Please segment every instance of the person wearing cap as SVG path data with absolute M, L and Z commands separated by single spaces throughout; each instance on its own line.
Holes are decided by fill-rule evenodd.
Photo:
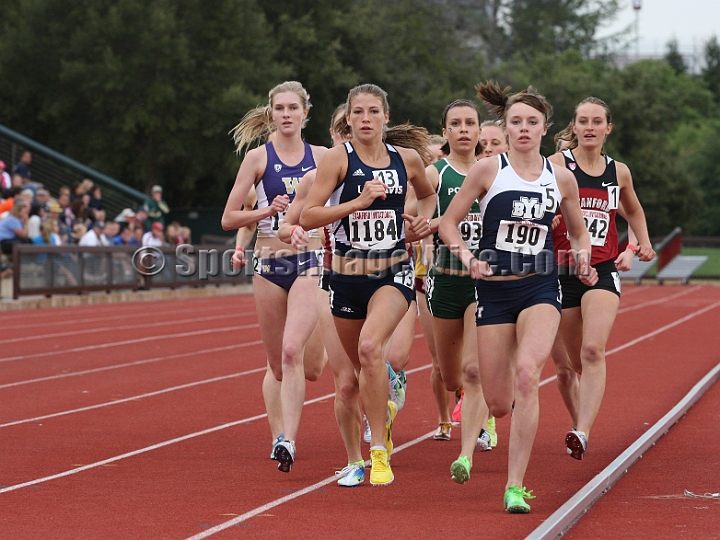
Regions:
M 162 187 L 158 185 L 153 185 L 151 192 L 151 197 L 144 202 L 143 206 L 147 208 L 149 225 L 156 223 L 161 223 L 164 227 L 165 223 L 165 217 L 169 212 L 169 208 L 167 204 L 163 199 L 163 191 Z
M 82 237 L 79 242 L 79 246 L 92 247 L 110 246 L 112 244 L 104 233 L 105 223 L 100 221 L 94 221 L 90 229 Z
M 136 213 L 130 208 L 125 208 L 115 217 L 114 221 L 118 223 L 126 223 L 130 224 L 134 222 L 136 218 Z
M 12 185 L 12 179 L 10 175 L 6 171 L 6 163 L 0 160 L 0 188 L 2 189 L 3 195 L 7 191 L 11 189 Z
M 153 247 L 162 247 L 166 245 L 166 242 L 164 232 L 165 227 L 161 222 L 156 222 L 151 225 L 151 230 L 143 235 L 142 240 L 142 246 L 144 247 L 148 246 Z

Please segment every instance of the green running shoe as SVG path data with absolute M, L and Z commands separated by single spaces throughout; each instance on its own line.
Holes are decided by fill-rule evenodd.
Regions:
M 532 495 L 532 491 L 527 491 L 525 487 L 510 486 L 506 491 L 504 497 L 504 502 L 505 510 L 509 513 L 517 514 L 518 513 L 530 513 L 531 508 L 525 501 L 525 499 L 532 499 L 537 498 Z
M 469 481 L 470 475 L 471 466 L 467 457 L 461 455 L 457 460 L 453 462 L 450 469 L 452 481 L 459 484 L 463 484 Z

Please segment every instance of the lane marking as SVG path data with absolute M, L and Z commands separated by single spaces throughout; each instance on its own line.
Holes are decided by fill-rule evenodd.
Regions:
M 90 464 L 68 470 L 63 472 L 0 489 L 0 494 L 9 492 L 57 479 L 73 475 L 85 471 L 149 452 L 161 448 L 212 433 L 265 418 L 268 414 L 263 414 L 225 424 L 179 437 Z M 633 340 L 610 351 L 606 355 L 622 350 L 663 332 L 719 306 L 720 301 L 706 307 L 652 332 Z M 334 397 L 335 393 L 333 392 L 304 402 L 304 406 L 323 401 Z M 432 366 L 427 365 L 413 370 L 407 370 L 409 374 Z M 541 386 L 550 382 L 553 378 L 548 378 L 541 382 Z M 223 527 L 224 523 L 214 528 Z M 418 333 L 416 337 L 423 335 Z M 200 534 L 207 534 L 209 531 Z M 431 435 L 427 434 L 422 437 Z
M 259 327 L 259 324 L 246 325 L 226 327 L 173 334 L 166 334 L 107 343 L 56 351 L 52 351 L 27 355 L 22 355 L 0 359 L 0 363 L 26 359 L 45 357 L 99 349 L 104 349 L 114 347 L 146 342 L 188 337 L 233 331 Z
M 76 319 L 65 317 L 58 319 L 52 319 L 47 322 L 41 319 L 47 319 L 50 314 L 46 313 L 32 319 L 40 319 L 33 323 L 24 323 L 31 318 L 26 313 L 23 313 L 23 323 L 15 325 L 9 324 L 3 324 L 3 329 L 14 330 L 29 328 L 37 328 L 40 323 L 44 326 L 51 326 L 70 325 L 133 318 L 137 319 L 142 317 L 155 318 L 159 316 L 174 315 L 181 313 L 198 313 L 198 308 L 191 309 L 182 309 L 176 310 L 160 311 L 149 313 L 128 312 L 127 314 L 102 317 L 96 317 Z M 209 311 L 228 310 L 227 306 L 212 306 L 202 307 L 203 312 Z M 4 319 L 0 319 L 0 323 L 17 321 L 17 314 L 14 318 Z M 247 311 L 248 315 L 256 315 L 255 311 Z M 244 310 L 241 316 L 245 316 Z
M 193 382 L 163 389 L 99 404 L 68 410 L 27 419 L 14 421 L 0 425 L 1 428 L 53 418 L 96 409 L 108 407 L 114 405 L 135 401 L 150 397 L 156 396 L 175 391 L 182 390 L 198 386 L 240 377 L 266 371 L 267 367 L 263 367 L 250 370 Z M 256 343 L 262 343 L 261 341 Z
M 0 389 L 10 388 L 18 386 L 72 377 L 118 369 L 143 365 L 171 359 L 222 352 L 238 348 L 262 344 L 262 341 L 254 341 L 252 342 L 243 343 L 226 346 L 187 352 L 141 360 L 97 368 L 74 372 L 70 372 L 61 374 L 25 380 L 4 384 L 0 384 Z
M 34 336 L 27 336 L 0 340 L 0 344 L 16 343 L 26 341 L 35 341 L 60 337 L 65 338 L 71 336 L 108 332 L 112 331 L 129 330 L 141 328 L 151 328 L 200 322 L 204 322 L 230 318 L 233 315 L 224 314 L 219 315 L 200 317 L 186 319 L 168 320 L 157 322 L 136 324 L 130 325 L 82 329 L 82 330 L 60 332 L 51 334 L 45 334 Z
M 696 286 L 697 287 L 692 287 L 678 293 L 662 298 L 654 300 L 644 302 L 633 306 L 629 306 L 624 308 L 619 309 L 617 313 L 619 314 L 628 312 L 645 307 L 655 305 L 666 302 L 666 301 L 678 298 L 700 289 L 702 287 Z
M 549 517 L 526 538 L 530 540 L 542 540 L 560 537 L 578 521 L 587 510 L 609 490 L 617 481 L 621 479 L 643 454 L 649 451 L 664 434 L 687 413 L 690 408 L 710 389 L 720 376 L 720 364 L 718 364 L 690 390 L 683 399 L 623 452 L 609 465 L 584 486 L 571 498 Z

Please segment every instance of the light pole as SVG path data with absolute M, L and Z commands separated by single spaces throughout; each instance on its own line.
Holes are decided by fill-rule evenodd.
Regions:
M 633 0 L 633 8 L 635 12 L 635 30 L 636 52 L 636 61 L 640 59 L 640 52 L 639 45 L 640 41 L 639 26 L 639 14 L 642 7 L 642 0 Z

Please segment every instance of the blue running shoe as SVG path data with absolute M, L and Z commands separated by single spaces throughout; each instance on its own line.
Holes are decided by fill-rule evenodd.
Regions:
M 270 457 L 271 460 L 277 460 L 276 455 L 275 457 L 275 452 L 278 444 L 284 440 L 284 435 L 282 432 L 273 443 L 271 452 Z
M 356 487 L 363 483 L 365 478 L 365 465 L 363 461 L 357 461 L 359 462 L 349 463 L 343 470 L 335 472 L 335 475 L 340 477 L 337 482 L 340 487 Z

